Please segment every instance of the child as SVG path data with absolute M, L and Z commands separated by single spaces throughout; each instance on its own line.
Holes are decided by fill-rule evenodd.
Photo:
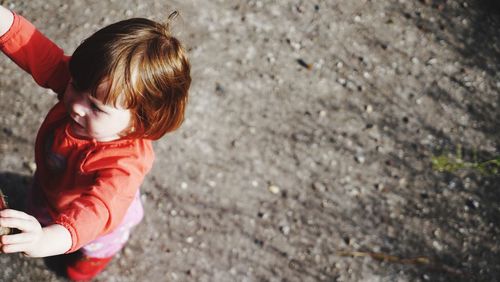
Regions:
M 123 246 L 132 227 L 138 224 L 142 218 L 143 211 L 139 195 L 139 187 L 152 165 L 154 157 L 152 141 L 178 128 L 182 123 L 190 82 L 190 66 L 184 50 L 178 40 L 170 35 L 168 26 L 145 19 L 138 18 L 121 21 L 101 29 L 84 41 L 70 57 L 37 30 L 24 18 L 0 6 L 0 49 L 17 64 L 31 75 L 40 86 L 52 89 L 60 100 L 48 113 L 38 132 L 35 145 L 35 159 L 37 166 L 34 178 L 34 184 L 29 195 L 28 213 L 10 209 L 0 211 L 0 226 L 19 229 L 20 233 L 0 236 L 0 250 L 4 253 L 21 252 L 30 257 L 43 257 L 78 251 L 80 255 L 66 266 L 68 277 L 73 280 L 90 280 L 102 271 L 110 260 Z

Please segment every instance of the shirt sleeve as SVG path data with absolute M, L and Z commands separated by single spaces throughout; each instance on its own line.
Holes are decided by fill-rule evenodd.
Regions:
M 54 222 L 61 225 L 69 230 L 72 238 L 72 245 L 68 253 L 75 251 L 98 237 L 106 234 L 114 230 L 122 221 L 137 192 L 152 164 L 152 158 L 122 157 L 106 157 L 102 159 L 97 156 L 98 160 L 91 159 L 89 162 L 92 170 L 96 170 L 94 183 L 87 188 L 77 199 L 71 202 L 58 216 Z
M 55 222 L 67 228 L 71 235 L 72 239 L 72 248 L 67 252 L 72 252 L 77 250 L 94 239 L 111 231 L 120 224 L 127 210 L 134 198 L 143 179 L 143 176 L 129 174 L 122 170 L 114 169 L 109 169 L 99 173 L 97 182 L 61 212 Z
M 14 20 L 11 27 L 0 39 L 0 49 L 20 67 L 31 75 L 39 86 L 51 89 L 60 96 L 64 92 L 70 77 L 69 72 L 69 57 L 64 55 L 63 50 L 37 30 L 32 24 L 23 17 L 14 13 Z

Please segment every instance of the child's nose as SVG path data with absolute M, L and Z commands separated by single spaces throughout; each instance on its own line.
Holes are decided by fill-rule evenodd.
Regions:
M 73 104 L 72 109 L 73 113 L 78 116 L 82 117 L 86 115 L 86 109 L 85 105 L 83 105 L 82 101 L 75 101 Z

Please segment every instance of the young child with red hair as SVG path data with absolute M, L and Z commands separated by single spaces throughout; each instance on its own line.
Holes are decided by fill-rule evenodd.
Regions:
M 0 251 L 4 253 L 20 252 L 30 257 L 45 257 L 79 251 L 79 257 L 66 265 L 68 277 L 73 280 L 90 280 L 102 271 L 115 254 L 119 252 L 127 240 L 131 229 L 142 220 L 143 210 L 139 195 L 139 187 L 153 164 L 154 156 L 152 141 L 178 128 L 182 123 L 191 80 L 189 62 L 184 49 L 178 40 L 170 34 L 168 25 L 141 18 L 129 19 L 112 24 L 98 31 L 85 40 L 71 56 L 66 56 L 60 48 L 42 34 L 24 18 L 0 6 L 0 49 L 18 65 L 30 74 L 40 86 L 51 89 L 56 93 L 59 100 L 48 113 L 38 132 L 35 145 L 35 159 L 37 167 L 34 177 L 34 183 L 28 196 L 28 213 L 10 209 L 0 210 L 0 226 L 19 229 L 19 233 L 0 236 Z

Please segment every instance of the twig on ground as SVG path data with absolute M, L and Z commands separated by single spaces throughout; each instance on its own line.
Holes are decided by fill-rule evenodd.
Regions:
M 404 264 L 411 265 L 420 265 L 425 266 L 431 269 L 439 271 L 444 271 L 451 274 L 456 275 L 465 275 L 462 271 L 449 266 L 432 262 L 428 257 L 423 257 L 403 258 L 385 253 L 373 252 L 349 251 L 341 251 L 336 254 L 343 257 L 370 257 L 376 260 L 394 263 Z

